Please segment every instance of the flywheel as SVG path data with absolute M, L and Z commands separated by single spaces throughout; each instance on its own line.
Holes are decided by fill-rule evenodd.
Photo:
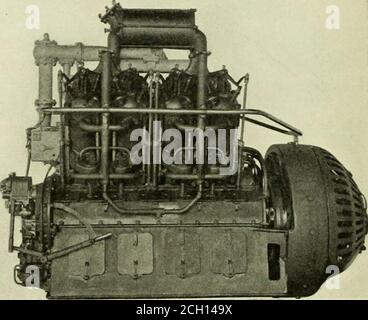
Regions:
M 269 179 L 270 207 L 274 213 L 273 226 L 277 228 L 288 229 L 288 251 L 286 265 L 286 269 L 288 280 L 288 292 L 294 296 L 307 296 L 316 292 L 329 275 L 326 271 L 327 266 L 336 266 L 340 272 L 344 271 L 361 251 L 365 249 L 364 244 L 367 226 L 366 202 L 351 174 L 332 154 L 325 150 L 314 146 L 289 144 L 271 146 L 266 155 L 266 166 Z

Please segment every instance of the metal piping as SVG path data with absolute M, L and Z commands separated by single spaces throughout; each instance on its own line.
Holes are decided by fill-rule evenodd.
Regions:
M 243 165 L 242 156 L 240 152 L 238 152 L 238 159 L 237 180 L 237 189 L 240 189 L 241 180 L 243 168 Z M 249 74 L 245 74 L 247 75 L 244 78 L 244 85 L 243 102 L 242 109 L 246 109 L 247 107 L 247 97 L 249 78 Z M 240 148 L 244 147 L 245 143 L 244 137 L 245 127 L 245 120 L 246 122 L 245 116 L 241 117 L 241 129 L 239 142 L 239 146 Z
M 181 28 L 166 26 L 159 27 L 123 27 L 118 30 L 117 33 L 121 41 L 121 45 L 123 48 L 136 47 L 141 47 L 145 48 L 149 47 L 158 48 L 164 48 L 187 49 L 189 50 L 194 49 L 198 51 L 205 51 L 207 48 L 206 36 L 196 27 L 185 28 Z
M 242 109 L 246 109 L 247 107 L 247 97 L 249 78 L 249 74 L 247 74 L 244 78 L 244 92 Z M 245 121 L 246 121 L 244 117 L 241 120 L 241 128 L 240 139 L 243 144 L 244 144 L 244 139 L 245 125 Z
M 177 180 L 197 180 L 201 178 L 199 175 L 195 174 L 179 174 L 167 173 L 166 176 L 168 179 Z M 230 176 L 223 175 L 219 174 L 207 174 L 202 177 L 203 178 L 206 180 L 224 180 L 230 177 Z
M 104 179 L 104 176 L 100 174 L 71 174 L 71 177 L 74 179 L 87 180 L 100 180 Z M 108 180 L 132 180 L 137 178 L 137 174 L 131 173 L 127 173 L 125 174 L 109 174 L 108 178 L 110 179 Z
M 104 112 L 113 113 L 150 114 L 150 113 L 155 114 L 155 113 L 164 114 L 172 114 L 191 115 L 195 114 L 200 115 L 200 114 L 207 115 L 256 115 L 264 117 L 288 129 L 292 135 L 297 136 L 301 136 L 304 134 L 300 130 L 294 127 L 280 119 L 268 113 L 261 110 L 256 109 L 230 110 L 215 110 L 203 109 L 199 110 L 193 109 L 184 109 L 180 110 L 168 109 L 128 109 L 112 108 L 101 110 L 103 109 L 95 108 L 49 108 L 42 111 L 45 113 L 61 114 L 64 113 L 100 113 Z M 256 123 L 254 124 L 262 125 L 269 129 L 276 130 L 276 128 L 269 125 L 264 124 L 258 121 L 245 118 L 246 121 Z M 279 131 L 282 133 L 289 134 L 288 132 Z
M 113 113 L 143 114 L 160 114 L 195 115 L 240 115 L 244 114 L 257 115 L 266 115 L 272 117 L 273 116 L 263 111 L 255 109 L 248 109 L 244 110 L 240 109 L 235 109 L 231 110 L 227 109 L 176 109 L 156 109 L 134 108 L 128 109 L 123 107 L 121 108 L 107 108 L 103 109 L 97 108 L 82 108 L 49 108 L 44 110 L 45 113 L 52 113 L 56 114 L 69 113 L 106 113 L 104 112 Z
M 59 45 L 54 41 L 50 41 L 49 37 L 46 33 L 42 41 L 36 41 L 35 47 L 33 53 L 37 65 L 41 61 L 45 62 L 50 60 L 55 63 L 60 61 L 60 64 L 68 63 L 72 65 L 75 62 L 96 62 L 100 60 L 100 52 L 107 49 L 107 47 L 101 46 L 87 46 L 82 43 L 78 43 L 74 45 Z M 119 52 L 120 59 L 129 60 L 138 60 L 150 57 L 156 57 L 162 60 L 168 60 L 162 50 L 147 48 L 121 48 Z
M 152 187 L 157 190 L 158 174 L 159 168 L 157 162 L 156 163 L 157 160 L 155 154 L 152 155 L 153 162 L 152 183 Z M 159 75 L 155 72 L 154 79 L 154 84 L 155 82 L 154 91 L 154 99 L 155 103 L 154 108 L 157 109 L 159 108 L 159 79 Z M 155 114 L 154 117 L 154 121 L 156 122 L 159 120 L 158 115 L 159 114 Z M 155 146 L 153 144 L 156 142 L 152 141 L 153 148 L 153 150 L 155 150 Z M 152 134 L 153 139 L 154 139 L 158 138 L 153 136 Z M 161 157 L 161 153 L 157 156 Z
M 151 71 L 156 72 L 165 73 L 169 73 L 175 68 L 182 70 L 188 70 L 191 64 L 189 60 L 169 60 L 151 61 L 147 59 L 143 58 L 144 59 L 125 59 L 121 61 L 120 66 L 121 70 L 126 70 L 130 68 L 135 68 L 139 72 L 143 73 L 147 73 Z
M 185 10 L 181 9 L 123 9 L 118 2 L 111 9 L 107 8 L 104 15 L 100 14 L 100 18 L 103 23 L 109 23 L 114 28 L 119 27 L 120 23 L 123 21 L 124 26 L 133 27 L 177 27 L 186 28 L 195 26 L 195 15 L 196 9 L 189 9 Z
M 53 99 L 53 67 L 55 62 L 51 59 L 38 63 L 39 71 L 39 95 L 38 100 L 36 100 L 35 104 L 38 108 L 39 114 L 39 119 L 41 127 L 49 127 L 51 124 L 51 114 L 44 115 L 43 112 L 44 109 L 54 106 L 56 103 Z
M 152 110 L 153 108 L 153 86 L 154 80 L 153 75 L 150 71 L 149 91 L 149 109 Z M 152 141 L 152 139 L 153 117 L 151 113 L 150 112 L 148 119 L 148 133 L 149 145 L 151 145 Z M 147 165 L 147 174 L 146 185 L 150 187 L 152 177 L 151 176 L 151 158 L 151 154 L 149 154 L 149 162 Z
M 111 32 L 108 36 L 108 51 L 109 49 L 112 54 L 112 57 L 115 64 L 118 65 L 120 61 L 120 43 L 119 39 L 116 34 Z
M 102 180 L 103 190 L 107 191 L 109 180 L 109 171 L 110 133 L 109 127 L 110 123 L 110 114 L 107 112 L 103 112 L 101 118 L 101 147 L 100 170 L 101 174 L 103 178 Z M 112 74 L 111 73 L 112 57 L 112 53 L 106 50 L 101 53 L 102 72 L 101 85 L 101 99 L 102 109 L 107 109 L 110 107 Z
M 103 126 L 99 125 L 93 125 L 89 124 L 82 120 L 78 122 L 78 126 L 83 130 L 89 132 L 100 132 L 103 130 Z M 121 126 L 117 125 L 109 125 L 108 129 L 110 130 L 108 131 L 121 131 L 125 130 L 125 128 Z M 106 112 L 101 112 L 104 113 Z M 102 109 L 101 111 L 103 111 Z
M 178 209 L 163 209 L 159 208 L 137 209 L 127 209 L 119 207 L 118 205 L 114 203 L 112 199 L 110 198 L 106 192 L 103 193 L 103 197 L 108 203 L 116 212 L 121 214 L 138 215 L 150 215 L 154 214 L 160 216 L 160 215 L 169 214 L 184 214 L 190 210 L 202 197 L 202 184 L 198 185 L 198 189 L 196 197 L 187 205 L 182 208 Z
M 83 224 L 87 230 L 89 234 L 89 238 L 92 239 L 92 238 L 96 238 L 97 236 L 90 224 L 75 210 L 72 208 L 61 203 L 54 203 L 53 206 L 53 208 L 58 209 L 70 214 Z

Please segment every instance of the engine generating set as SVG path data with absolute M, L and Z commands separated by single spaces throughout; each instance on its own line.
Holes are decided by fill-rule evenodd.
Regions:
M 195 24 L 195 10 L 169 10 L 125 9 L 116 3 L 99 18 L 110 26 L 106 47 L 86 46 L 80 43 L 72 46 L 59 45 L 46 34 L 43 40 L 36 42 L 34 54 L 39 71 L 39 96 L 36 104 L 40 121 L 27 131 L 29 158 L 26 176 L 11 175 L 0 184 L 10 212 L 9 252 L 18 251 L 19 263 L 14 270 L 16 282 L 25 287 L 36 280 L 51 298 L 133 298 L 156 297 L 265 296 L 306 296 L 315 293 L 330 274 L 328 270 L 331 266 L 342 272 L 363 249 L 367 226 L 366 203 L 350 172 L 330 153 L 320 148 L 298 144 L 299 130 L 266 112 L 246 107 L 246 92 L 249 75 L 235 81 L 225 68 L 210 73 L 207 66 L 208 52 L 206 37 Z M 244 142 L 244 125 L 248 122 L 292 136 L 292 143 L 271 146 L 265 157 L 261 153 Z M 50 167 L 42 184 L 34 185 L 28 171 L 32 161 L 45 163 Z M 187 50 L 190 56 L 184 60 L 168 59 L 165 49 Z M 53 98 L 53 77 L 56 64 L 61 68 L 57 75 L 59 96 L 57 103 Z M 21 221 L 22 244 L 14 242 L 14 227 L 17 216 Z M 98 62 L 96 69 L 86 67 L 91 62 Z

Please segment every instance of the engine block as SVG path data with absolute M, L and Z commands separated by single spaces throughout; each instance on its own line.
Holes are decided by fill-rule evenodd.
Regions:
M 26 176 L 11 175 L 0 184 L 10 212 L 9 252 L 17 251 L 20 261 L 14 270 L 17 283 L 24 286 L 33 285 L 36 271 L 38 285 L 46 291 L 49 298 L 129 298 L 162 297 L 261 296 L 307 296 L 316 292 L 329 275 L 326 271 L 332 265 L 342 272 L 363 248 L 367 227 L 366 203 L 350 173 L 331 153 L 319 148 L 299 144 L 300 130 L 261 110 L 247 108 L 246 103 L 249 74 L 236 81 L 225 68 L 210 73 L 207 64 L 209 54 L 206 36 L 195 24 L 195 10 L 124 9 L 116 3 L 99 18 L 110 27 L 106 47 L 86 46 L 80 43 L 73 46 L 59 45 L 46 34 L 43 40 L 36 42 L 34 54 L 39 71 L 39 96 L 36 103 L 40 121 L 27 131 L 29 156 Z M 290 144 L 272 146 L 265 157 L 257 150 L 247 145 L 244 140 L 244 123 L 251 123 L 294 137 Z M 50 167 L 42 184 L 34 185 L 28 171 L 32 161 L 44 163 Z M 168 59 L 165 49 L 186 50 L 189 59 L 179 60 Z M 14 227 L 16 216 L 22 220 L 22 243 L 15 246 Z M 53 74 L 56 64 L 61 66 L 58 76 L 58 103 L 53 98 Z M 88 68 L 89 62 L 98 62 L 97 68 Z M 267 118 L 268 122 L 260 122 L 259 117 Z

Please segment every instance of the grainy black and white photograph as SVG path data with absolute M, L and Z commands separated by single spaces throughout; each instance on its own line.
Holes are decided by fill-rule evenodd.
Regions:
M 140 300 L 135 313 L 142 316 L 209 315 L 232 315 L 232 300 L 368 300 L 368 256 L 365 245 L 367 230 L 368 160 L 368 0 L 122 0 L 118 1 L 104 0 L 0 0 L 1 27 L 0 162 L 0 300 Z M 145 301 L 195 301 L 191 308 L 149 307 Z M 215 299 L 214 306 L 202 307 L 205 299 Z

